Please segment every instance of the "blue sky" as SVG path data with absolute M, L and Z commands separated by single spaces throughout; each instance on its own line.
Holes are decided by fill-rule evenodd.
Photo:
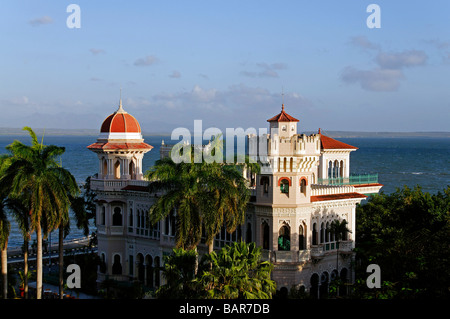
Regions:
M 323 130 L 372 131 L 449 131 L 450 115 L 450 2 L 446 1 L 274 1 L 233 0 L 219 1 L 80 1 L 31 1 L 5 0 L 0 9 L 1 54 L 0 127 L 67 128 L 98 129 L 104 118 L 117 109 L 121 86 L 124 109 L 137 118 L 145 132 L 170 132 L 177 127 L 192 128 L 194 120 L 203 119 L 203 128 L 218 127 L 223 130 L 227 127 L 267 127 L 266 120 L 279 112 L 283 99 L 287 112 L 300 120 L 299 131 Z M 371 29 L 366 26 L 367 6 L 373 2 L 381 7 L 381 29 Z M 69 29 L 66 24 L 67 16 L 66 8 L 70 3 L 78 4 L 81 10 L 81 29 Z

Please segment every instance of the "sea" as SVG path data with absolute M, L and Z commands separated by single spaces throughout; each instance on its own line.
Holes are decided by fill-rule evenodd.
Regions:
M 413 187 L 419 184 L 424 192 L 435 194 L 442 191 L 450 185 L 450 138 L 405 137 L 399 138 L 336 138 L 343 142 L 358 147 L 356 151 L 352 152 L 350 158 L 350 174 L 378 174 L 378 182 L 383 184 L 382 192 L 389 194 L 404 186 Z M 98 172 L 98 160 L 97 155 L 87 149 L 88 145 L 96 142 L 97 136 L 81 135 L 74 135 L 62 136 L 46 135 L 44 141 L 45 146 L 52 144 L 65 147 L 65 151 L 60 160 L 63 167 L 69 170 L 80 184 L 85 182 L 86 178 Z M 144 170 L 150 168 L 159 158 L 159 150 L 162 143 L 173 144 L 178 141 L 171 141 L 169 136 L 144 136 L 145 142 L 155 147 L 151 151 L 145 154 L 143 161 Z M 16 139 L 26 144 L 31 144 L 30 136 L 24 135 L 18 136 L 10 135 L 0 135 L 0 153 L 6 153 L 5 147 Z M 12 226 L 9 241 L 9 247 L 21 247 L 23 240 L 14 220 L 10 220 Z M 76 223 L 72 222 L 71 231 L 66 240 L 83 237 L 82 232 L 75 227 Z M 53 232 L 46 240 L 56 243 L 58 238 L 57 232 Z M 91 231 L 95 231 L 95 225 L 91 225 Z

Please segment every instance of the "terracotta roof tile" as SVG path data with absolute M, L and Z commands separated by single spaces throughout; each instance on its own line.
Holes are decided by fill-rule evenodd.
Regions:
M 320 135 L 321 141 L 321 145 L 322 149 L 358 149 L 357 147 L 347 144 L 329 137 L 319 133 Z
M 121 112 L 115 112 L 107 117 L 102 124 L 101 129 L 101 133 L 120 133 L 127 132 L 136 133 L 140 133 L 141 129 L 139 124 L 137 120 L 131 115 L 127 113 Z
M 284 106 L 283 104 L 281 113 L 267 120 L 267 122 L 299 122 L 299 120 L 291 116 L 284 111 Z
M 111 142 L 103 143 L 97 142 L 92 144 L 87 147 L 89 149 L 99 149 L 106 150 L 127 149 L 151 149 L 154 147 L 146 143 L 109 143 Z
M 367 198 L 367 196 L 359 193 L 353 192 L 355 193 L 347 193 L 337 194 L 325 195 L 311 196 L 311 202 L 326 201 L 336 200 L 347 199 Z

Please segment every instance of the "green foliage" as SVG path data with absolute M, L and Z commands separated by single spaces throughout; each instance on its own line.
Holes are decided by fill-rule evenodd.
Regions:
M 168 256 L 165 256 L 164 268 L 162 273 L 165 278 L 167 283 L 159 288 L 156 293 L 157 298 L 164 299 L 175 299 L 194 298 L 198 297 L 197 285 L 195 281 L 195 265 L 197 261 L 197 254 L 195 250 L 185 250 L 181 248 L 174 248 L 172 254 Z
M 365 298 L 448 298 L 450 294 L 450 276 L 448 270 L 450 266 L 450 251 L 449 247 L 450 229 L 450 187 L 433 195 L 422 191 L 419 185 L 413 189 L 406 187 L 389 195 L 382 194 L 371 197 L 368 203 L 357 207 L 356 236 L 357 278 L 367 278 L 366 266 L 373 263 L 380 265 L 383 284 L 381 291 L 364 289 L 358 293 Z
M 203 288 L 207 293 L 206 297 L 214 299 L 271 299 L 276 290 L 276 283 L 269 278 L 273 267 L 268 261 L 261 261 L 261 252 L 254 242 L 248 244 L 242 242 L 236 242 L 229 246 L 227 245 L 218 252 L 213 251 L 211 254 L 205 255 L 203 261 L 207 270 L 204 271 L 199 280 Z
M 160 287 L 156 294 L 157 298 L 175 298 L 238 299 L 271 299 L 276 290 L 276 283 L 269 278 L 273 267 L 268 261 L 261 261 L 261 251 L 254 243 L 236 242 L 229 246 L 225 246 L 219 251 L 204 255 L 199 268 L 199 273 L 195 275 L 196 252 L 194 250 L 188 251 L 181 249 L 174 249 L 171 256 L 166 257 L 163 273 L 168 283 Z
M 189 250 L 195 248 L 200 242 L 203 230 L 206 237 L 206 243 L 212 247 L 215 235 L 220 232 L 221 228 L 225 225 L 228 232 L 233 232 L 244 220 L 246 206 L 250 198 L 250 192 L 238 165 L 196 160 L 196 152 L 190 147 L 188 157 L 191 161 L 176 163 L 169 157 L 156 161 L 155 165 L 146 173 L 146 177 L 151 181 L 149 189 L 150 193 L 160 193 L 154 204 L 149 211 L 151 223 L 155 223 L 165 218 L 173 211 L 177 210 L 176 247 Z M 218 137 L 212 141 L 214 151 L 221 152 L 221 148 Z M 252 164 L 251 169 L 257 170 L 256 166 Z

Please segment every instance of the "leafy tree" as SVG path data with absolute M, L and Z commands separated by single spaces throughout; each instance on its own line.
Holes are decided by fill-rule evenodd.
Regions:
M 206 298 L 217 299 L 271 299 L 276 290 L 276 283 L 269 278 L 273 267 L 269 261 L 261 261 L 261 250 L 257 247 L 255 243 L 248 243 L 242 242 L 236 242 L 229 246 L 227 245 L 218 252 L 213 252 L 204 256 L 204 261 L 212 265 L 211 269 L 207 268 L 200 276 L 199 281 L 202 290 L 206 291 Z
M 214 238 L 224 225 L 229 233 L 233 232 L 244 220 L 246 206 L 250 197 L 250 193 L 247 187 L 246 181 L 237 165 L 233 164 L 229 165 L 214 161 L 197 161 L 194 146 L 187 147 L 186 162 L 175 163 L 171 157 L 160 159 L 146 174 L 147 179 L 151 181 L 149 189 L 151 193 L 160 193 L 154 204 L 149 210 L 151 223 L 155 223 L 167 217 L 172 211 L 176 210 L 177 216 L 176 247 L 189 250 L 196 248 L 200 241 L 204 230 L 204 234 L 209 248 L 209 252 L 212 252 Z M 210 152 L 219 158 L 223 157 L 220 140 L 216 138 L 211 143 L 213 151 Z M 251 168 L 255 171 L 258 167 L 252 164 Z M 171 152 L 184 151 L 175 149 Z
M 433 195 L 422 191 L 418 185 L 412 189 L 405 187 L 389 195 L 383 194 L 375 195 L 369 199 L 368 203 L 357 207 L 356 236 L 357 278 L 367 278 L 366 266 L 373 263 L 379 265 L 381 269 L 381 275 L 385 292 L 383 296 L 395 298 L 449 298 L 450 276 L 448 272 L 450 268 L 450 251 L 449 247 L 450 229 L 450 186 L 442 192 Z M 373 298 L 377 294 L 376 289 L 368 290 L 364 289 L 360 295 Z
M 195 267 L 197 256 L 197 252 L 194 250 L 185 250 L 181 248 L 174 248 L 172 254 L 165 257 L 164 267 L 162 273 L 166 280 L 166 284 L 161 286 L 156 292 L 156 297 L 162 299 L 181 299 L 198 298 L 198 292 L 195 280 Z

